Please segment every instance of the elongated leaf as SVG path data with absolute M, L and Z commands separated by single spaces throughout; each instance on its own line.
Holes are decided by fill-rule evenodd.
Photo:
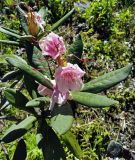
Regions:
M 113 71 L 97 78 L 97 79 L 91 81 L 85 84 L 84 85 L 83 89 L 81 90 L 84 91 L 95 93 L 98 93 L 112 87 L 125 79 L 126 79 L 129 74 L 131 70 L 132 66 L 131 64 L 128 65 L 122 68 L 115 71 Z
M 5 88 L 4 94 L 6 98 L 10 103 L 11 104 L 16 107 L 29 112 L 32 113 L 34 113 L 34 109 L 30 108 L 26 108 L 25 106 L 28 101 L 28 100 L 21 92 L 14 89 L 7 88 L 6 90 Z
M 74 92 L 70 93 L 72 94 L 72 100 L 73 100 L 83 105 L 90 107 L 94 107 L 98 108 L 103 107 L 107 107 L 113 105 L 118 104 L 118 101 L 116 101 L 112 99 L 110 99 L 105 96 L 95 94 L 91 93 L 83 92 Z
M 26 34 L 29 34 L 28 27 L 27 23 L 26 14 L 19 6 L 16 7 L 18 15 L 21 25 L 23 29 Z
M 13 56 L 6 58 L 7 62 L 8 62 L 14 66 L 20 69 L 26 74 L 27 74 L 37 81 L 43 85 L 44 85 L 49 88 L 53 88 L 51 87 L 53 86 L 50 80 L 44 77 L 44 75 L 39 72 L 40 71 L 35 70 L 30 66 L 23 62 L 24 60 L 19 57 L 14 55 L 15 56 Z
M 69 131 L 67 132 L 61 136 L 63 140 L 69 149 L 74 155 L 76 157 L 79 159 L 81 159 L 81 158 L 83 154 L 83 153 L 77 141 L 75 136 L 73 135 L 71 131 Z
M 26 104 L 26 107 L 40 107 L 40 106 L 42 103 L 44 107 L 45 105 L 49 104 L 50 100 L 48 97 L 39 97 L 37 98 L 36 98 L 30 101 Z
M 10 28 L 7 28 L 3 26 L 1 27 L 6 30 L 19 35 L 19 32 Z
M 28 100 L 21 92 L 14 89 L 7 88 L 7 90 L 6 88 L 4 92 L 5 96 L 10 103 L 15 106 L 24 107 L 25 105 L 28 101 Z
M 23 136 L 28 130 L 32 128 L 36 120 L 37 119 L 33 116 L 30 116 L 28 117 L 18 124 L 17 125 L 13 125 L 7 130 L 2 139 L 3 142 L 8 143 L 13 141 Z
M 8 73 L 5 75 L 4 76 L 1 80 L 3 82 L 7 82 L 5 81 L 11 80 L 15 78 L 19 75 L 21 75 L 21 71 L 19 70 L 15 70 L 17 71 L 12 71 Z
M 24 74 L 24 80 L 25 86 L 27 90 L 28 91 L 30 96 L 32 97 L 30 98 L 37 98 L 37 90 L 38 84 L 35 82 L 36 81 L 29 76 L 30 75 Z
M 55 30 L 65 22 L 75 11 L 74 7 L 70 12 L 69 12 L 63 17 L 52 26 L 51 30 L 54 31 Z
M 0 43 L 8 45 L 12 45 L 19 46 L 19 42 L 6 40 L 0 40 Z
M 20 35 L 16 34 L 5 29 L 1 27 L 0 28 L 0 32 L 1 32 L 14 37 L 20 39 L 22 37 Z
M 71 54 L 71 57 L 69 59 L 70 62 L 74 64 L 80 64 L 80 60 L 82 56 L 83 50 L 83 44 L 82 39 L 80 35 L 78 35 L 75 40 L 73 44 L 70 46 L 69 50 L 69 54 Z
M 72 109 L 69 103 L 64 104 L 63 106 L 57 107 L 55 106 L 52 112 L 51 125 L 52 128 L 58 133 L 59 133 L 59 135 L 66 133 L 71 127 L 73 122 L 73 114 Z
M 25 45 L 27 56 L 28 61 L 31 66 L 35 68 L 35 66 L 33 64 L 33 60 L 32 59 L 33 55 L 33 51 L 34 45 L 33 47 L 32 43 L 28 42 L 26 43 L 25 44 Z
M 22 139 L 18 142 L 13 158 L 13 160 L 25 160 L 27 155 L 26 145 L 24 140 Z
M 52 128 L 47 125 L 46 122 L 41 122 L 39 129 L 38 127 L 37 137 L 36 135 L 37 143 L 38 146 L 41 150 L 42 148 L 43 155 L 45 160 L 66 160 L 66 156 L 63 148 L 60 142 L 60 141 L 55 133 L 52 129 Z

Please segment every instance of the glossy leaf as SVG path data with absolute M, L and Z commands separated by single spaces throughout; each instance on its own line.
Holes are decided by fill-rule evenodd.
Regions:
M 27 131 L 33 127 L 34 123 L 36 120 L 36 118 L 34 116 L 30 116 L 28 117 L 18 124 L 17 125 L 13 125 L 7 130 L 2 139 L 3 142 L 8 143 L 13 141 L 23 136 Z
M 4 40 L 0 40 L 1 45 L 2 44 L 11 45 L 19 46 L 19 42 L 15 41 Z
M 53 25 L 51 29 L 53 32 L 55 30 L 60 26 L 71 16 L 72 16 L 72 15 L 75 11 L 74 7 L 70 12 L 67 13 L 67 14 L 54 24 Z
M 7 30 L 1 27 L 0 28 L 0 32 L 1 32 L 10 36 L 12 36 L 19 39 L 21 38 L 21 36 L 17 34 Z
M 27 23 L 26 14 L 19 6 L 16 7 L 18 15 L 21 25 L 23 29 L 26 34 L 29 34 L 28 27 Z
M 97 78 L 96 79 L 89 82 L 85 84 L 84 85 L 83 89 L 81 90 L 84 91 L 95 93 L 98 93 L 105 90 L 110 88 L 122 81 L 127 78 L 127 77 L 130 73 L 132 66 L 131 64 L 128 65 L 120 69 L 107 73 L 104 75 Z
M 17 106 L 24 107 L 25 105 L 28 101 L 28 100 L 21 92 L 14 89 L 7 88 L 7 90 L 6 88 L 4 92 L 6 99 L 7 97 L 7 99 L 12 105 Z
M 33 47 L 32 43 L 28 42 L 26 44 L 25 42 L 25 47 L 27 56 L 28 62 L 31 66 L 35 68 L 35 65 L 34 67 L 32 56 L 33 58 L 33 51 L 34 45 Z
M 108 98 L 105 96 L 95 94 L 91 93 L 83 92 L 72 92 L 71 95 L 73 101 L 74 99 L 74 101 L 86 106 L 91 107 L 101 108 L 102 107 L 107 107 L 113 105 L 118 104 L 118 101 L 116 101 L 112 99 Z
M 68 148 L 74 155 L 76 157 L 79 159 L 81 159 L 81 158 L 83 154 L 83 153 L 76 139 L 76 138 L 71 131 L 69 131 L 67 132 L 61 136 L 63 140 L 67 146 Z
M 49 104 L 50 100 L 48 97 L 39 97 L 37 98 L 36 98 L 30 101 L 26 104 L 26 107 L 40 107 L 40 106 L 42 103 L 44 107 L 45 105 Z
M 44 77 L 44 75 L 39 72 L 40 71 L 35 70 L 30 66 L 23 62 L 24 61 L 23 59 L 19 57 L 14 55 L 15 56 L 13 56 L 6 58 L 7 62 L 20 69 L 26 74 L 27 74 L 37 81 L 38 82 L 45 86 L 49 88 L 52 88 L 52 84 L 50 80 Z
M 19 32 L 16 30 L 14 30 L 10 28 L 7 28 L 3 26 L 1 27 L 6 30 L 19 35 Z
M 55 106 L 52 112 L 51 125 L 54 130 L 60 135 L 64 134 L 65 133 L 71 128 L 73 121 L 73 114 L 72 109 L 69 103 L 67 103 L 62 106 Z
M 80 62 L 81 56 L 82 58 L 83 48 L 83 43 L 82 39 L 80 35 L 78 35 L 75 40 L 73 44 L 70 46 L 69 50 L 69 54 L 71 54 L 71 57 L 69 57 L 69 61 L 74 64 L 79 64 Z
M 37 137 L 36 135 L 37 143 L 38 146 L 41 150 L 42 148 L 43 155 L 45 160 L 66 160 L 66 156 L 63 148 L 60 142 L 60 141 L 55 133 L 52 129 L 52 128 L 47 125 L 45 121 L 44 121 L 40 123 L 40 127 L 38 128 Z
M 24 80 L 25 86 L 27 90 L 28 91 L 30 96 L 32 97 L 30 98 L 37 98 L 37 90 L 38 84 L 34 81 L 36 80 L 32 79 L 32 77 L 26 74 L 24 74 Z
M 25 160 L 27 155 L 26 145 L 24 140 L 22 139 L 18 142 L 13 158 L 13 160 Z
M 26 108 L 25 106 L 28 101 L 28 100 L 21 92 L 14 89 L 7 88 L 6 90 L 5 88 L 4 94 L 6 98 L 10 103 L 11 104 L 16 107 L 29 112 L 32 113 L 34 113 L 34 109 L 30 108 Z
M 20 76 L 22 74 L 20 70 L 15 70 L 17 71 L 13 71 L 9 72 L 3 76 L 1 80 L 3 82 L 7 82 L 5 81 L 11 80 L 17 77 L 18 76 Z

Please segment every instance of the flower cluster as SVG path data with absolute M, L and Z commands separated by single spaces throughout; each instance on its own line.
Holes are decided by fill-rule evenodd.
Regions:
M 57 104 L 61 105 L 63 104 L 69 99 L 70 93 L 70 91 L 78 91 L 82 88 L 83 84 L 82 77 L 84 76 L 85 72 L 76 64 L 67 63 L 62 57 L 65 52 L 66 52 L 66 48 L 64 44 L 63 38 L 52 32 L 49 35 L 43 38 L 39 41 L 39 45 L 42 51 L 42 54 L 46 56 L 49 56 L 55 60 L 57 61 L 58 67 L 56 70 L 54 75 L 55 79 L 53 81 L 52 79 L 53 87 L 53 91 L 44 86 L 40 84 L 38 88 L 39 95 L 40 94 L 44 96 L 48 96 L 51 97 L 51 102 L 50 109 L 52 109 L 56 103 Z

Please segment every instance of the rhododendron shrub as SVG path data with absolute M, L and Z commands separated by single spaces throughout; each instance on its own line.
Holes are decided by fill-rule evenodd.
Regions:
M 2 102 L 0 111 L 4 113 L 4 109 L 12 109 L 12 106 L 17 108 L 26 112 L 26 118 L 20 122 L 10 127 L 1 138 L 1 143 L 9 143 L 16 140 L 18 144 L 14 154 L 13 159 L 20 159 L 20 153 L 23 158 L 26 159 L 26 146 L 25 141 L 23 138 L 24 134 L 28 132 L 33 128 L 37 129 L 36 138 L 37 146 L 43 151 L 43 157 L 45 160 L 66 159 L 66 154 L 60 141 L 63 140 L 69 149 L 78 159 L 82 159 L 83 153 L 71 130 L 74 118 L 73 109 L 77 106 L 82 106 L 99 108 L 112 106 L 113 105 L 118 105 L 117 101 L 109 98 L 102 94 L 97 94 L 112 87 L 127 78 L 133 66 L 130 64 L 120 69 L 105 74 L 93 80 L 87 82 L 87 78 L 85 74 L 85 70 L 79 66 L 78 59 L 83 58 L 83 42 L 80 35 L 77 35 L 72 45 L 68 45 L 62 37 L 52 31 L 60 26 L 68 18 L 74 13 L 74 8 L 59 21 L 51 27 L 49 31 L 45 30 L 45 21 L 40 13 L 44 11 L 43 7 L 37 14 L 32 8 L 24 11 L 20 4 L 16 7 L 20 23 L 23 29 L 23 33 L 17 34 L 17 32 L 0 26 L 0 32 L 9 36 L 11 40 L 2 40 L 1 43 L 13 45 L 17 45 L 20 49 L 25 48 L 25 55 L 18 55 L 17 52 L 13 55 L 6 57 L 6 61 L 16 69 L 8 73 L 2 77 L 1 81 L 9 83 L 8 87 L 4 87 L 2 96 L 4 100 Z M 75 55 L 76 59 L 69 61 L 66 57 L 71 54 Z M 53 69 L 51 65 L 52 61 L 54 65 Z M 13 82 L 11 86 L 11 82 Z

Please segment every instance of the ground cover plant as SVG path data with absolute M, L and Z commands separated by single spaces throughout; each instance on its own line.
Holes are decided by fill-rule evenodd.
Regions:
M 133 79 L 134 72 L 130 71 L 134 69 L 132 60 L 134 52 L 134 45 L 132 35 L 134 31 L 133 26 L 134 22 L 132 18 L 134 9 L 133 3 L 112 1 L 102 1 L 81 2 L 79 1 L 53 1 L 21 2 L 17 4 L 12 1 L 6 1 L 1 4 L 2 10 L 8 16 L 3 16 L 4 19 L 0 27 L 2 50 L 1 63 L 4 68 L 1 72 L 1 106 L 0 110 L 2 122 L 1 147 L 3 159 L 45 159 L 49 160 L 56 159 L 105 159 L 107 152 L 107 146 L 111 138 L 118 137 L 114 140 L 120 139 L 125 130 L 125 109 L 134 111 L 132 98 L 134 100 Z M 109 157 L 115 157 L 122 156 L 128 159 L 133 157 L 132 151 L 124 149 L 120 143 L 113 141 L 108 147 Z M 120 121 L 120 128 L 114 123 L 111 122 L 112 118 Z M 127 80 L 123 89 L 123 82 L 131 72 L 132 77 Z M 119 148 L 120 153 L 111 152 L 114 146 Z M 115 113 L 120 112 L 120 117 L 116 118 L 111 113 Z M 13 19 L 15 23 L 8 22 L 8 19 Z M 54 12 L 58 7 L 58 13 Z M 10 10 L 9 6 L 16 11 Z M 114 89 L 108 91 L 112 86 Z M 124 152 L 128 153 L 127 158 Z M 11 121 L 17 121 L 15 124 Z M 116 12 L 112 12 L 114 8 Z M 111 128 L 113 129 L 111 136 Z M 127 130 L 126 136 L 129 131 Z

